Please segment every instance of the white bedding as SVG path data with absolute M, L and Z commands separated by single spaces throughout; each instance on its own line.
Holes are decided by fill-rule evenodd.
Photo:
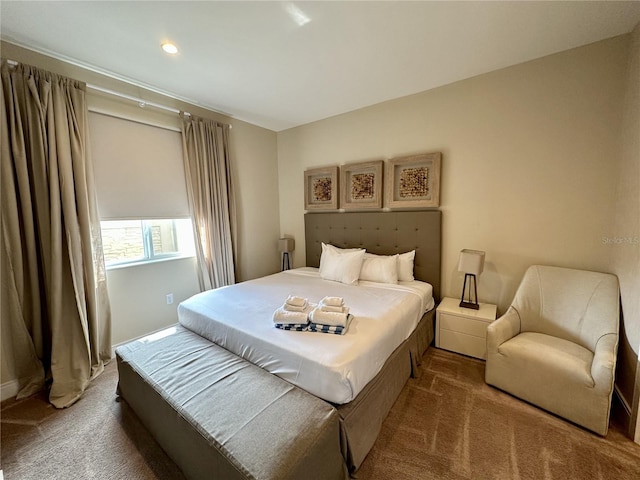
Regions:
M 380 370 L 388 357 L 414 330 L 424 312 L 430 310 L 434 305 L 431 285 L 423 282 L 401 282 L 396 285 L 361 281 L 357 287 L 321 279 L 316 268 L 305 267 L 197 294 L 178 306 L 179 321 L 183 326 L 313 394 L 328 401 L 340 404 L 350 402 Z M 289 331 L 274 328 L 272 317 L 275 310 L 282 305 L 289 295 L 303 296 L 315 304 L 326 296 L 341 296 L 354 317 L 345 335 Z

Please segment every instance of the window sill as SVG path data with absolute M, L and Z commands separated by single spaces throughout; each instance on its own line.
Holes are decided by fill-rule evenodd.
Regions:
M 187 259 L 191 258 L 195 258 L 195 255 L 179 255 L 175 256 L 150 260 L 144 260 L 138 261 L 119 264 L 110 265 L 106 266 L 106 271 L 114 270 L 118 270 L 127 268 L 144 266 L 149 265 L 161 263 Z

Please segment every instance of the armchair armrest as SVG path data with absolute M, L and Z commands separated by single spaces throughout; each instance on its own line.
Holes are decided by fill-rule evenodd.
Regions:
M 616 355 L 618 339 L 618 335 L 614 333 L 610 333 L 604 335 L 599 338 L 596 344 L 591 369 L 591 375 L 595 384 L 594 388 L 605 392 L 609 392 L 613 389 L 614 377 L 614 373 L 616 362 Z
M 512 306 L 507 311 L 507 312 L 487 327 L 487 353 L 497 353 L 498 347 L 503 343 L 520 333 L 521 327 L 521 322 L 519 314 Z

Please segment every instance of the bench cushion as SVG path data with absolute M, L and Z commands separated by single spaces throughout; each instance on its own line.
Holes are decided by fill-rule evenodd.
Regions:
M 336 410 L 329 404 L 250 363 L 192 332 L 181 327 L 172 328 L 116 348 L 119 374 L 119 394 L 129 404 L 165 450 L 176 462 L 188 478 L 271 479 L 296 479 L 300 478 L 341 479 L 346 477 L 345 463 L 340 451 L 339 417 Z

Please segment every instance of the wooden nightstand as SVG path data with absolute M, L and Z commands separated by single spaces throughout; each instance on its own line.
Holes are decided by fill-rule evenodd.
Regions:
M 486 359 L 486 327 L 496 319 L 497 306 L 490 304 L 480 304 L 480 309 L 476 310 L 458 307 L 461 300 L 447 297 L 438 306 L 436 314 L 436 347 L 449 350 L 466 355 L 482 359 Z

